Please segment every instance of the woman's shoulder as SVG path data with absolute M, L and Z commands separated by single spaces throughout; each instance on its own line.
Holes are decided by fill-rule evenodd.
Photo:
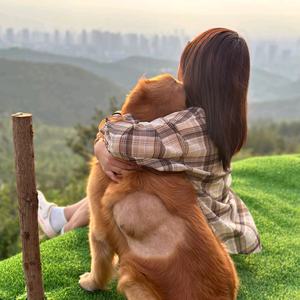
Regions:
M 165 136 L 176 134 L 178 137 L 178 134 L 187 139 L 194 139 L 192 138 L 203 136 L 207 134 L 206 125 L 206 119 L 205 114 L 203 109 L 198 107 L 191 107 L 184 110 L 172 113 L 164 117 L 155 120 L 151 122 L 152 126 L 154 127 L 157 132 L 161 133 Z
M 172 113 L 162 118 L 163 119 L 169 121 L 173 123 L 180 123 L 194 120 L 194 121 L 202 123 L 205 122 L 206 117 L 203 109 L 198 107 L 190 107 L 184 110 Z

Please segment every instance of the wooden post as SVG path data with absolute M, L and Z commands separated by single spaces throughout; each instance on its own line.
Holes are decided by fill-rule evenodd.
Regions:
M 36 187 L 35 170 L 34 158 L 33 137 L 32 115 L 24 113 L 17 113 L 12 116 L 13 138 L 15 161 L 15 168 L 19 209 L 20 232 L 22 244 L 23 262 L 23 267 L 25 278 L 27 294 L 27 300 L 45 300 L 44 292 L 40 254 L 38 227 L 37 213 L 38 211 L 38 200 Z

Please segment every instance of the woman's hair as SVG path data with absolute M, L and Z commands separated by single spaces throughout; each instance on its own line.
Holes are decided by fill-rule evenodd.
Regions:
M 222 160 L 224 170 L 228 170 L 232 156 L 240 150 L 246 141 L 247 131 L 247 94 L 249 82 L 250 66 L 250 62 L 249 51 L 245 40 L 234 31 L 222 28 L 214 28 L 203 33 L 197 37 L 186 46 L 182 54 L 180 64 L 180 73 L 186 94 L 186 103 L 187 107 L 202 107 L 206 113 L 207 133 L 216 146 L 221 160 Z

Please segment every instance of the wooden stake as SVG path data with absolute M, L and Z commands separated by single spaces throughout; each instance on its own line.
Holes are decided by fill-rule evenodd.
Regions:
M 20 231 L 22 244 L 23 262 L 23 267 L 25 278 L 27 294 L 27 300 L 45 300 L 42 275 L 39 240 L 37 215 L 38 209 L 38 201 L 36 185 L 33 140 L 33 136 L 32 115 L 24 113 L 17 113 L 12 116 L 13 137 L 15 160 L 15 166 L 19 211 Z

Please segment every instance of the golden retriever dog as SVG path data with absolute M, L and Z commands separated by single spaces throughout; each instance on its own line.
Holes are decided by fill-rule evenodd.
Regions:
M 110 180 L 102 170 L 100 164 L 96 161 L 92 165 L 87 188 L 90 212 L 90 227 L 89 237 L 92 260 L 91 272 L 82 275 L 79 282 L 82 288 L 90 291 L 107 288 L 106 284 L 114 276 L 114 265 L 113 260 L 116 253 L 119 257 L 118 284 L 118 291 L 123 292 L 129 300 L 193 300 L 200 299 L 223 300 L 236 299 L 238 285 L 238 281 L 235 269 L 226 249 L 217 237 L 213 234 L 197 204 L 195 193 L 191 184 L 187 181 L 184 172 L 160 172 L 150 168 L 144 167 L 139 171 L 130 173 L 122 176 L 119 184 Z M 131 113 L 141 121 L 150 121 L 168 114 L 185 109 L 185 94 L 182 84 L 169 75 L 162 75 L 149 80 L 141 79 L 136 87 L 128 96 L 122 110 L 122 114 Z

